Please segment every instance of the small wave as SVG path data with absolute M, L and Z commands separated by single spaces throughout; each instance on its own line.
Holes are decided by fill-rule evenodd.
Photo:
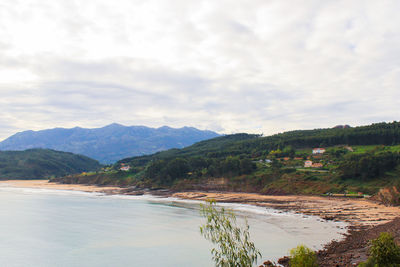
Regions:
M 88 192 L 71 190 L 57 189 L 38 188 L 20 187 L 15 187 L 4 184 L 3 186 L 0 186 L 0 191 L 7 192 L 11 192 L 29 194 L 43 194 L 60 195 L 64 195 L 89 196 L 102 196 L 106 195 L 104 193 L 94 192 Z
M 341 228 L 346 228 L 350 225 L 344 222 L 326 221 L 318 216 L 301 214 L 290 211 L 284 211 L 276 209 L 258 206 L 253 205 L 249 204 L 231 203 L 217 202 L 216 205 L 222 207 L 232 210 L 238 213 L 243 216 L 252 215 L 264 216 L 283 217 L 293 217 L 300 218 L 304 220 L 321 221 L 328 223 L 328 224 L 337 226 Z M 205 201 L 199 200 L 194 200 L 182 199 L 174 197 L 163 197 L 147 194 L 138 196 L 120 195 L 109 195 L 104 197 L 123 199 L 131 199 L 149 201 L 154 203 L 173 204 L 178 204 L 176 203 L 187 205 L 186 208 L 193 208 L 194 206 L 198 207 L 198 205 L 206 203 Z

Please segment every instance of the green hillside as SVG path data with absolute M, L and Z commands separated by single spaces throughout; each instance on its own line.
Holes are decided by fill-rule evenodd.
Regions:
M 174 149 L 147 156 L 128 158 L 117 162 L 111 170 L 91 176 L 74 176 L 74 182 L 127 185 L 132 184 L 145 187 L 161 187 L 182 190 L 192 189 L 197 190 L 209 189 L 283 194 L 291 193 L 302 194 L 317 194 L 329 192 L 337 193 L 352 192 L 374 193 L 384 186 L 396 184 L 400 176 L 399 160 L 400 122 L 380 123 L 358 127 L 342 127 L 327 129 L 304 130 L 292 131 L 265 137 L 257 135 L 242 134 L 228 135 L 197 143 L 184 149 Z M 326 153 L 313 156 L 312 149 L 316 147 L 326 148 Z M 315 164 L 311 167 L 304 168 L 305 160 L 310 160 Z M 130 166 L 130 171 L 119 171 L 122 166 Z
M 71 153 L 57 151 L 45 149 L 29 149 L 31 150 L 19 151 L 0 151 L 0 179 L 39 179 L 44 178 L 57 177 L 89 171 L 98 170 L 101 166 L 98 161 L 88 158 L 88 157 Z
M 205 156 L 218 158 L 236 155 L 243 155 L 249 157 L 255 157 L 268 154 L 271 150 L 283 149 L 287 147 L 291 147 L 299 149 L 304 148 L 333 146 L 346 144 L 351 145 L 391 145 L 400 144 L 400 122 L 394 122 L 392 123 L 378 123 L 367 126 L 363 126 L 351 128 L 337 128 L 306 130 L 299 130 L 286 132 L 265 137 L 258 135 L 242 134 L 238 134 L 223 136 L 200 142 L 188 147 L 181 149 L 173 149 L 161 152 L 148 156 L 128 158 L 120 161 L 120 163 L 126 163 L 130 162 L 135 165 L 141 165 L 153 160 L 180 157 Z

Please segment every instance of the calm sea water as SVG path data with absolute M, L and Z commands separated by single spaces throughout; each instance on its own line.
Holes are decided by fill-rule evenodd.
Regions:
M 0 187 L 0 266 L 133 266 L 213 266 L 210 253 L 211 244 L 200 235 L 199 227 L 205 220 L 199 215 L 198 202 L 163 199 L 147 196 L 138 197 L 120 196 L 107 196 L 93 193 L 53 190 Z M 325 222 L 315 217 L 307 217 L 244 205 L 227 205 L 235 210 L 239 217 L 247 216 L 249 222 L 252 238 L 263 255 L 263 259 L 275 259 L 286 254 L 289 249 L 303 243 L 315 249 L 335 238 L 340 238 L 345 231 L 343 223 Z

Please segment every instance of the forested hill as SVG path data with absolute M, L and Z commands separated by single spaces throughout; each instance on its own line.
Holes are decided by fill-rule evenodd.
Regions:
M 242 143 L 253 139 L 257 139 L 259 135 L 242 133 L 238 134 L 228 135 L 218 137 L 211 139 L 199 142 L 187 147 L 180 149 L 172 149 L 160 152 L 150 155 L 127 158 L 119 161 L 117 164 L 118 165 L 122 163 L 130 163 L 136 166 L 145 165 L 149 162 L 159 159 L 169 159 L 179 157 L 195 157 L 199 156 L 204 157 L 211 157 L 228 155 L 240 153 L 240 149 L 242 148 Z
M 216 137 L 218 134 L 211 131 L 201 130 L 191 127 L 173 128 L 165 126 L 158 128 L 151 128 L 143 126 L 126 126 L 114 123 L 101 128 L 88 129 L 77 127 L 69 129 L 61 128 L 50 129 L 38 131 L 26 131 L 18 133 L 8 138 L 0 143 L 0 150 L 24 150 L 34 148 L 42 148 L 75 153 L 84 155 L 100 161 L 102 163 L 114 163 L 119 160 L 128 157 L 149 154 L 168 149 L 175 148 L 182 148 L 193 144 L 200 141 Z
M 70 153 L 44 149 L 31 149 L 24 151 L 0 151 L 0 179 L 35 179 L 56 177 L 79 173 L 87 171 L 94 171 L 102 168 L 98 161 L 89 158 L 85 156 Z
M 87 183 L 125 185 L 149 188 L 170 188 L 176 190 L 221 190 L 255 192 L 273 194 L 319 194 L 329 192 L 343 193 L 348 192 L 361 192 L 372 194 L 378 192 L 380 188 L 396 184 L 400 185 L 400 122 L 380 123 L 358 127 L 337 127 L 329 129 L 304 130 L 292 131 L 265 137 L 257 135 L 241 134 L 227 135 L 200 142 L 182 149 L 173 149 L 146 156 L 129 158 L 117 162 L 113 167 L 92 175 L 79 175 L 63 178 L 57 181 L 68 183 Z M 322 153 L 314 154 L 312 148 L 324 148 Z
M 130 163 L 137 166 L 146 164 L 150 161 L 162 159 L 166 160 L 179 157 L 186 158 L 196 156 L 214 158 L 223 158 L 229 156 L 236 156 L 240 155 L 250 158 L 266 156 L 273 150 L 280 150 L 296 148 L 326 147 L 338 145 L 391 145 L 400 144 L 400 122 L 393 122 L 391 123 L 378 123 L 366 126 L 353 127 L 337 127 L 325 129 L 301 130 L 291 131 L 264 137 L 259 135 L 241 134 L 228 135 L 200 142 L 183 149 L 174 149 L 161 152 L 147 156 L 123 159 L 118 163 Z

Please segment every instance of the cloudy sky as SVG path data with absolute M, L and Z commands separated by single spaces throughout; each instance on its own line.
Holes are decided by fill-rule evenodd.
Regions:
M 215 0 L 2 0 L 0 6 L 0 140 L 16 132 L 29 129 L 36 130 L 57 127 L 99 127 L 114 122 L 129 125 L 143 125 L 155 127 L 166 125 L 173 127 L 192 126 L 224 133 L 245 132 L 270 134 L 287 130 L 329 127 L 339 124 L 359 125 L 400 119 L 400 1 L 370 0 L 317 1 Z

